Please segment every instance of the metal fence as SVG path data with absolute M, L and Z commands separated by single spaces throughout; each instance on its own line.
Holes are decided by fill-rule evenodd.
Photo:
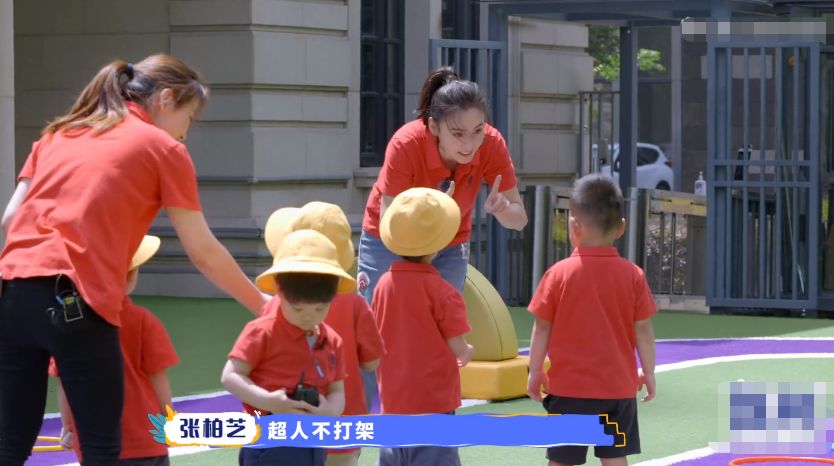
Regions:
M 654 190 L 636 189 L 633 198 L 635 205 L 626 221 L 635 225 L 635 233 L 620 240 L 618 246 L 622 254 L 643 268 L 650 287 L 660 307 L 703 311 L 706 276 L 706 202 L 704 198 L 688 194 Z M 509 232 L 509 238 L 503 246 L 509 266 L 509 285 L 502 295 L 510 306 L 527 306 L 544 271 L 556 262 L 569 256 L 572 251 L 568 234 L 568 221 L 570 187 L 527 186 L 521 193 L 530 220 L 525 230 Z M 489 251 L 486 219 L 481 214 L 474 215 L 470 262 L 483 271 Z
M 472 221 L 472 232 L 470 238 L 470 263 L 486 276 L 496 285 L 496 277 L 504 283 L 496 288 L 510 306 L 525 306 L 531 297 L 530 288 L 533 271 L 532 267 L 533 247 L 533 226 L 535 218 L 530 215 L 534 206 L 533 186 L 520 191 L 521 196 L 530 220 L 525 228 L 521 231 L 508 230 L 501 227 L 493 217 L 484 212 L 483 207 L 489 190 L 484 186 L 476 201 Z M 501 235 L 497 235 L 499 228 Z
M 579 140 L 580 144 L 579 155 L 579 173 L 586 173 L 599 172 L 602 165 L 610 163 L 614 145 L 618 140 L 616 119 L 618 114 L 619 91 L 581 91 L 579 95 Z
M 781 43 L 765 46 L 741 43 L 715 43 L 708 46 L 708 110 L 709 211 L 707 299 L 711 305 L 732 310 L 772 309 L 819 310 L 820 204 L 820 53 L 818 44 Z
M 642 247 L 637 263 L 643 267 L 652 292 L 656 295 L 681 296 L 703 296 L 705 292 L 706 268 L 706 257 L 704 253 L 706 245 L 706 198 L 689 194 L 654 190 L 638 190 L 638 207 L 645 222 L 642 234 L 644 240 L 637 245 Z
M 493 41 L 460 40 L 444 39 L 429 39 L 429 66 L 432 70 L 440 66 L 451 66 L 459 73 L 462 78 L 476 82 L 482 88 L 490 103 L 493 125 L 506 135 L 507 127 L 507 114 L 506 110 L 507 94 L 507 68 L 504 42 Z
M 476 82 L 486 95 L 490 106 L 490 122 L 503 134 L 507 134 L 507 84 L 508 74 L 505 42 L 491 41 L 432 39 L 429 42 L 429 68 L 434 69 L 440 66 L 451 66 L 465 79 Z M 512 262 L 515 256 L 504 249 L 504 245 L 517 248 L 523 246 L 520 233 L 514 233 L 500 227 L 492 216 L 485 216 L 481 209 L 484 193 L 474 213 L 471 249 L 472 263 L 482 271 L 503 295 L 513 295 L 512 289 L 517 279 L 509 271 L 520 264 Z

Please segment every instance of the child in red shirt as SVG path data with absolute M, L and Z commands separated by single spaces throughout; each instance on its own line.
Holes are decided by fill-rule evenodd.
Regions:
M 324 235 L 312 230 L 299 230 L 286 236 L 277 249 L 272 267 L 257 278 L 256 283 L 263 292 L 277 294 L 266 306 L 262 316 L 248 323 L 233 347 L 221 378 L 224 387 L 241 400 L 246 411 L 252 415 L 257 409 L 261 415 L 283 413 L 341 416 L 345 403 L 344 389 L 345 369 L 341 337 L 324 322 L 336 292 L 347 293 L 355 287 L 355 281 L 339 266 L 337 248 Z M 281 464 L 324 466 L 327 452 L 317 448 L 280 447 L 261 449 L 243 447 L 240 451 L 240 465 Z M 316 391 L 318 404 L 296 399 L 294 389 L 301 382 Z
M 621 435 L 615 435 L 615 446 L 598 446 L 593 450 L 604 466 L 626 466 L 626 455 L 641 453 L 635 395 L 644 382 L 648 392 L 642 401 L 650 401 L 655 395 L 655 352 L 651 316 L 657 311 L 642 270 L 634 264 L 620 257 L 612 243 L 623 234 L 625 223 L 621 216 L 623 199 L 619 189 L 610 178 L 594 174 L 586 176 L 577 181 L 570 200 L 569 237 L 575 249 L 570 257 L 555 264 L 544 275 L 529 306 L 536 318 L 531 339 L 528 395 L 541 402 L 550 414 L 607 414 L 610 421 L 616 421 Z M 588 446 L 562 446 L 548 449 L 549 466 L 585 464 Z M 544 356 L 549 355 L 551 366 L 546 377 L 543 370 Z M 640 359 L 642 375 L 636 369 L 635 348 Z M 542 401 L 542 385 L 547 394 Z
M 461 404 L 459 367 L 468 364 L 474 349 L 462 336 L 471 330 L 462 296 L 430 263 L 436 253 L 444 248 L 455 235 L 460 225 L 460 210 L 452 198 L 440 191 L 428 188 L 412 188 L 398 195 L 384 214 L 380 226 L 381 239 L 389 250 L 401 256 L 402 260 L 392 264 L 390 270 L 381 277 L 374 291 L 372 306 L 376 321 L 386 345 L 387 354 L 383 357 L 377 374 L 383 414 L 397 414 L 453 413 Z M 433 447 L 413 447 L 409 448 L 384 448 L 380 450 L 380 465 L 460 465 L 457 448 Z
M 121 424 L 122 432 L 122 447 L 118 462 L 135 466 L 169 466 L 168 447 L 155 441 L 149 433 L 148 415 L 165 411 L 165 405 L 172 405 L 172 394 L 166 370 L 180 361 L 168 334 L 161 321 L 147 309 L 133 304 L 130 298 L 126 296 L 121 316 L 120 342 L 124 364 L 125 388 L 125 401 Z M 161 244 L 158 237 L 146 235 L 132 259 L 127 281 L 127 295 L 135 289 L 138 278 L 138 268 L 155 254 Z M 79 443 L 75 431 L 75 424 L 60 382 L 58 393 L 62 422 L 61 443 L 65 448 L 74 449 L 80 462 L 82 457 Z M 55 363 L 50 361 L 50 374 L 59 377 Z
M 375 370 L 379 364 L 380 358 L 385 352 L 383 343 L 369 307 L 364 299 L 356 293 L 337 294 L 332 302 L 325 323 L 333 328 L 342 339 L 347 377 L 345 381 L 345 416 L 367 414 L 369 410 L 365 400 L 363 382 L 359 368 L 369 371 Z M 275 252 L 286 235 L 293 231 L 301 229 L 311 229 L 322 233 L 336 245 L 340 266 L 347 271 L 352 268 L 355 258 L 349 222 L 341 208 L 333 204 L 315 201 L 300 208 L 289 207 L 278 209 L 267 220 L 264 233 L 265 241 L 270 252 Z M 354 466 L 358 464 L 361 449 L 328 450 L 327 466 Z M 269 306 L 269 311 L 278 310 L 278 304 Z

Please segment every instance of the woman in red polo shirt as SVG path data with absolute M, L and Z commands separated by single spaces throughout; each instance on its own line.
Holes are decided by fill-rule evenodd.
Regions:
M 3 279 L 0 300 L 0 465 L 22 465 L 30 454 L 40 427 L 46 399 L 49 356 L 55 359 L 71 409 L 76 414 L 77 432 L 86 465 L 116 465 L 120 449 L 120 420 L 123 403 L 123 373 L 118 330 L 130 259 L 159 211 L 164 208 L 192 263 L 210 280 L 256 314 L 266 301 L 212 234 L 201 211 L 194 166 L 183 143 L 190 124 L 207 99 L 208 91 L 199 74 L 177 59 L 166 55 L 153 55 L 134 65 L 117 60 L 102 68 L 82 92 L 68 114 L 48 123 L 19 174 L 19 183 L 1 221 L 8 237 L 0 259 L 0 275 Z
M 469 256 L 469 238 L 471 233 L 473 208 L 482 185 L 485 181 L 491 188 L 484 206 L 504 227 L 519 230 L 527 224 L 527 218 L 517 186 L 513 165 L 504 140 L 498 130 L 486 123 L 487 105 L 485 96 L 475 83 L 461 79 L 452 68 L 444 67 L 431 72 L 423 84 L 417 112 L 420 118 L 404 125 L 392 137 L 387 146 L 384 163 L 367 202 L 359 248 L 358 268 L 360 287 L 366 300 L 371 303 L 375 286 L 379 278 L 398 257 L 385 248 L 379 236 L 379 220 L 396 195 L 412 187 L 429 187 L 445 191 L 453 197 L 461 209 L 461 224 L 458 233 L 449 245 L 439 253 L 432 263 L 446 280 L 459 290 L 463 289 Z

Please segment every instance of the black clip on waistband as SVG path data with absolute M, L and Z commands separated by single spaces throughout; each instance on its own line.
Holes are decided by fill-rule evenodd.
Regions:
M 66 275 L 59 275 L 55 278 L 54 293 L 55 299 L 62 310 L 64 315 L 64 319 L 67 323 L 79 320 L 84 318 L 83 309 L 83 302 L 73 282 Z M 66 286 L 61 286 L 63 281 Z

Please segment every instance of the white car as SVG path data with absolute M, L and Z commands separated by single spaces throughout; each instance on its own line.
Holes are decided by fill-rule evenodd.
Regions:
M 637 142 L 637 151 L 636 184 L 638 188 L 669 190 L 674 190 L 672 162 L 657 145 Z M 613 153 L 609 155 L 614 165 L 613 179 L 619 183 L 619 144 L 613 144 Z M 600 173 L 612 177 L 610 164 L 600 166 Z M 599 148 L 595 143 L 592 148 L 595 156 Z

